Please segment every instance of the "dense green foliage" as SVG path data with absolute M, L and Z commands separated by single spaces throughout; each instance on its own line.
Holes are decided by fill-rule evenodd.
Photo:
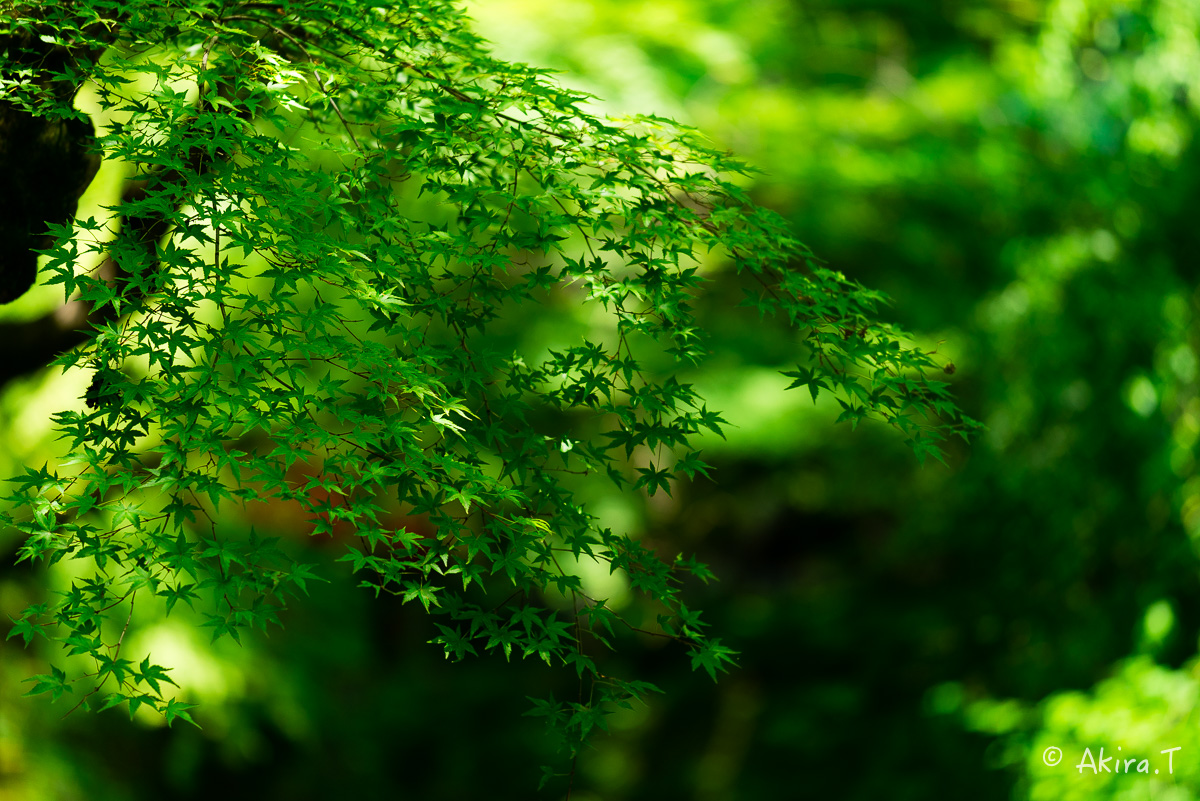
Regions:
M 1200 188 L 1196 109 L 1200 15 L 1193 2 L 1080 0 L 901 2 L 897 0 L 475 0 L 467 9 L 502 59 L 567 70 L 555 80 L 602 98 L 583 105 L 589 112 L 662 114 L 688 122 L 764 170 L 735 181 L 750 198 L 783 214 L 788 228 L 839 271 L 894 298 L 890 311 L 940 363 L 955 362 L 954 395 L 989 428 L 970 448 L 948 448 L 949 469 L 920 467 L 887 427 L 830 425 L 843 410 L 823 394 L 815 405 L 777 373 L 796 370 L 796 333 L 777 319 L 755 320 L 727 302 L 756 284 L 723 256 L 702 259 L 707 285 L 692 307 L 712 357 L 680 374 L 730 425 L 691 438 L 713 470 L 654 496 L 605 489 L 605 476 L 576 477 L 579 501 L 606 526 L 663 553 L 694 552 L 721 580 L 684 590 L 739 661 L 715 686 L 666 640 L 616 633 L 607 673 L 644 679 L 668 690 L 616 715 L 579 761 L 572 798 L 1100 799 L 1197 797 L 1195 712 L 1200 599 L 1195 541 L 1200 507 L 1195 452 L 1200 426 L 1195 204 Z M 214 642 L 182 603 L 168 619 L 139 597 L 125 648 L 162 654 L 205 729 L 164 725 L 144 708 L 131 726 L 122 714 L 57 716 L 67 707 L 17 699 L 57 643 L 0 643 L 0 755 L 0 792 L 19 799 L 270 798 L 322 797 L 529 798 L 541 722 L 520 716 L 527 696 L 577 698 L 571 671 L 548 671 L 539 659 L 446 661 L 423 642 L 442 633 L 419 605 L 356 589 L 342 557 L 345 539 L 307 538 L 301 512 L 275 502 L 246 518 L 331 582 L 310 584 L 311 601 L 293 605 L 270 635 Z M 79 408 L 91 373 L 46 373 L 0 394 L 0 465 L 43 464 L 59 455 L 42 410 Z M 0 610 L 11 616 L 69 586 L 77 560 L 11 566 L 23 538 L 0 532 Z M 491 327 L 528 349 L 554 349 L 592 330 L 588 306 L 560 297 L 530 317 L 498 318 Z M 620 575 L 581 569 L 583 581 L 635 626 L 651 627 L 658 611 L 627 592 Z M 1153 759 L 1159 775 L 1078 772 L 1083 750 Z M 62 301 L 59 286 L 0 310 L 0 323 Z M 549 436 L 565 431 L 572 417 L 540 407 L 531 419 Z M 1058 767 L 1042 763 L 1048 746 L 1064 751 Z M 1169 775 L 1161 750 L 1180 745 Z
M 186 683 L 178 695 L 171 665 L 129 645 L 146 607 L 210 629 L 213 642 L 279 622 L 286 596 L 304 594 L 321 573 L 280 543 L 253 509 L 299 507 L 313 536 L 340 539 L 361 586 L 417 604 L 435 618 L 435 641 L 452 660 L 489 651 L 567 668 L 579 681 L 570 700 L 535 699 L 531 715 L 547 718 L 571 757 L 607 715 L 657 688 L 607 666 L 605 651 L 622 629 L 672 641 L 712 678 L 735 656 L 683 593 L 683 577 L 713 577 L 693 556 L 669 558 L 591 512 L 584 499 L 599 483 L 652 498 L 709 469 L 693 441 L 725 422 L 680 375 L 701 365 L 713 344 L 693 310 L 713 270 L 726 260 L 748 278 L 746 326 L 764 316 L 794 332 L 787 376 L 816 401 L 825 389 L 838 399 L 841 421 L 880 416 L 922 457 L 976 426 L 950 401 L 943 363 L 878 318 L 882 297 L 817 262 L 775 214 L 754 207 L 735 179 L 746 170 L 690 130 L 651 115 L 603 122 L 538 70 L 492 59 L 454 8 L 442 4 L 94 2 L 78 6 L 19 4 L 8 9 L 6 56 L 0 67 L 5 103 L 33 116 L 74 116 L 61 86 L 82 86 L 100 130 L 95 144 L 107 161 L 129 168 L 122 200 L 71 226 L 52 225 L 60 241 L 46 253 L 41 282 L 87 302 L 98 320 L 85 343 L 59 356 L 56 366 L 87 374 L 88 390 L 52 418 L 65 450 L 13 479 L 0 519 L 23 537 L 17 560 L 72 563 L 66 586 L 24 609 L 9 634 L 29 644 L 41 636 L 62 647 L 50 670 L 31 677 L 31 693 L 97 709 L 146 707 L 193 723 Z M 587 585 L 590 562 L 620 576 L 644 599 L 633 622 Z M 37 58 L 46 44 L 71 54 L 52 67 Z

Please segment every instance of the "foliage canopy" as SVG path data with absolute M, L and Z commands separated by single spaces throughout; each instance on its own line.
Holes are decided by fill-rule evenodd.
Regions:
M 966 437 L 976 426 L 951 401 L 941 366 L 877 316 L 883 297 L 821 264 L 774 214 L 755 208 L 736 181 L 748 168 L 708 145 L 696 131 L 653 116 L 601 121 L 539 69 L 494 60 L 454 7 L 442 2 L 198 2 L 90 0 L 79 4 L 3 4 L 8 48 L 0 59 L 2 101 L 34 117 L 80 117 L 62 87 L 86 87 L 96 101 L 99 153 L 130 165 L 129 189 L 110 219 L 55 226 L 42 279 L 89 303 L 97 319 L 84 344 L 59 356 L 58 366 L 95 372 L 80 406 L 54 414 L 68 455 L 13 479 L 0 518 L 26 535 L 21 560 L 84 560 L 88 568 L 66 593 L 25 610 L 8 635 L 61 643 L 68 661 L 32 679 L 32 691 L 98 708 L 147 706 L 190 722 L 189 705 L 165 692 L 169 668 L 121 650 L 135 603 L 190 608 L 218 638 L 277 623 L 285 600 L 318 576 L 252 529 L 247 537 L 221 523 L 229 509 L 291 500 L 311 513 L 313 536 L 353 532 L 346 556 L 366 587 L 417 602 L 436 618 L 447 658 L 494 651 L 569 667 L 581 676 L 578 699 L 534 702 L 572 753 L 609 712 L 655 688 L 603 672 L 602 654 L 620 627 L 639 628 L 587 592 L 573 565 L 590 558 L 622 572 L 658 611 L 651 634 L 678 642 L 714 678 L 735 656 L 680 593 L 684 576 L 713 577 L 692 558 L 665 559 L 624 533 L 603 528 L 576 495 L 579 476 L 602 476 L 618 487 L 654 495 L 708 467 L 689 442 L 701 430 L 719 431 L 723 419 L 677 374 L 707 354 L 692 309 L 708 259 L 727 258 L 755 281 L 745 304 L 791 323 L 810 355 L 797 359 L 793 386 L 834 393 L 851 424 L 873 415 L 897 427 L 921 459 L 952 433 Z M 521 324 L 563 303 L 592 308 L 591 328 L 542 353 L 520 337 Z M 549 432 L 534 423 L 549 411 L 562 425 Z M 389 526 L 397 512 L 419 525 Z

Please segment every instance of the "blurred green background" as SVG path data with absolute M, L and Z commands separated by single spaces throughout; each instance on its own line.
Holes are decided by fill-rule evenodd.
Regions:
M 655 113 L 693 124 L 759 168 L 754 196 L 790 219 L 798 236 L 834 267 L 895 299 L 889 315 L 957 366 L 953 387 L 966 411 L 990 427 L 976 443 L 922 468 L 884 426 L 833 427 L 830 410 L 784 390 L 797 347 L 792 334 L 732 309 L 739 278 L 719 268 L 701 312 L 712 335 L 713 362 L 693 379 L 735 428 L 704 443 L 716 480 L 679 488 L 673 500 L 597 497 L 597 512 L 647 539 L 697 553 L 722 579 L 694 593 L 728 643 L 743 652 L 740 668 L 716 685 L 688 671 L 683 655 L 642 643 L 625 653 L 626 668 L 669 691 L 619 719 L 581 763 L 572 799 L 1200 799 L 1200 570 L 1200 483 L 1195 456 L 1200 429 L 1200 293 L 1200 3 L 1195 0 L 687 0 L 474 0 L 468 8 L 501 57 L 564 70 L 561 81 L 599 96 L 602 113 Z M 203 732 L 107 713 L 58 719 L 66 707 L 17 698 L 39 655 L 9 642 L 0 649 L 0 799 L 76 799 L 530 798 L 548 749 L 523 700 L 565 682 L 530 663 L 444 662 L 424 616 L 333 580 L 287 614 L 283 631 L 209 648 L 203 635 L 147 618 L 143 638 L 193 691 Z M 76 402 L 87 379 L 38 376 L 0 394 L 0 469 L 47 460 L 55 447 L 44 422 L 49 410 Z M 16 539 L 0 531 L 0 612 L 13 615 L 64 576 L 12 565 Z M 1100 750 L 1148 762 L 1148 774 L 1078 771 L 1084 749 Z M 295 540 L 332 577 L 346 578 L 335 547 Z M 270 523 L 283 533 L 300 527 L 279 509 Z M 1056 767 L 1042 760 L 1051 745 L 1063 751 Z

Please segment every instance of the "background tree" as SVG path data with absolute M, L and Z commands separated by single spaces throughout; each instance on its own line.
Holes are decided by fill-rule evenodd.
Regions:
M 585 73 L 579 85 L 626 107 L 652 107 L 696 123 L 764 169 L 751 194 L 785 214 L 813 248 L 851 275 L 894 296 L 898 318 L 957 357 L 956 389 L 989 430 L 952 474 L 910 470 L 885 438 L 813 434 L 821 414 L 762 400 L 763 373 L 749 367 L 723 372 L 730 443 L 706 449 L 729 493 L 682 500 L 676 526 L 724 576 L 729 602 L 707 608 L 747 632 L 740 689 L 730 688 L 722 732 L 683 699 L 662 714 L 659 734 L 623 751 L 631 763 L 681 767 L 641 774 L 658 792 L 693 780 L 697 797 L 754 798 L 794 787 L 841 798 L 975 796 L 1005 798 L 1195 797 L 1192 774 L 1153 777 L 1082 777 L 1073 769 L 1085 744 L 1143 754 L 1178 745 L 1190 750 L 1197 629 L 1195 431 L 1196 296 L 1191 211 L 1197 192 L 1195 11 L 1168 2 L 912 3 L 839 1 L 801 3 L 561 3 L 475 4 L 481 30 L 510 56 Z M 725 755 L 722 790 L 706 791 L 680 752 Z M 779 363 L 768 343 L 724 340 L 734 353 Z M 672 745 L 683 720 L 699 730 L 688 746 Z M 1056 770 L 1041 763 L 1049 744 L 1067 755 Z
M 693 311 L 707 274 L 727 260 L 746 276 L 748 306 L 795 331 L 787 377 L 817 400 L 827 390 L 851 424 L 873 415 L 890 423 L 921 458 L 975 427 L 949 400 L 943 365 L 875 316 L 881 297 L 817 262 L 774 214 L 755 209 L 733 178 L 745 169 L 687 129 L 651 115 L 603 123 L 537 70 L 492 59 L 455 9 L 438 3 L 386 7 L 370 3 L 97 3 L 80 8 L 8 4 L 4 34 L 13 43 L 0 66 L 9 117 L 28 127 L 84 116 L 66 104 L 76 87 L 100 131 L 94 148 L 115 171 L 117 195 L 73 229 L 57 219 L 76 187 L 53 187 L 54 206 L 22 210 L 30 237 L 40 216 L 59 243 L 45 253 L 42 282 L 84 308 L 84 341 L 53 358 L 78 385 L 76 401 L 50 415 L 63 451 L 20 471 L 0 518 L 21 537 L 17 562 L 44 562 L 53 589 L 15 616 L 10 638 L 58 644 L 50 670 L 31 677 L 31 693 L 102 711 L 113 707 L 193 721 L 170 666 L 158 663 L 153 640 L 182 636 L 167 615 L 241 644 L 241 630 L 278 623 L 285 594 L 305 593 L 317 576 L 298 544 L 279 541 L 296 528 L 337 541 L 362 586 L 435 615 L 431 638 L 452 659 L 489 650 L 565 668 L 567 685 L 533 702 L 571 758 L 607 716 L 656 689 L 604 650 L 638 636 L 673 643 L 713 678 L 733 656 L 681 590 L 682 577 L 713 575 L 692 557 L 660 559 L 661 544 L 633 538 L 592 510 L 621 489 L 654 498 L 708 469 L 692 441 L 724 423 L 682 376 L 702 363 L 709 346 Z M 5 270 L 11 296 L 28 282 L 24 266 Z M 88 152 L 75 125 L 64 153 Z M 39 343 L 48 358 L 64 343 Z

